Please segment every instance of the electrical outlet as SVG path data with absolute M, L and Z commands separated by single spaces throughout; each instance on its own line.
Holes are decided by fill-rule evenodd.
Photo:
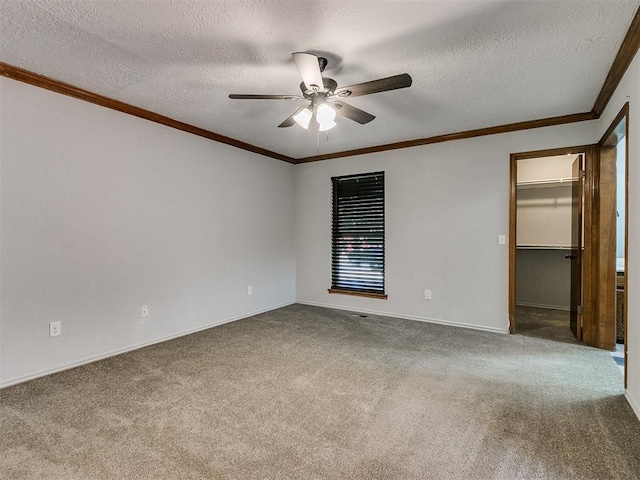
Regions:
M 148 318 L 149 316 L 149 308 L 147 305 L 143 305 L 141 308 L 141 318 Z
M 49 325 L 49 333 L 50 337 L 54 337 L 62 335 L 61 334 L 61 324 L 60 320 L 55 322 L 50 322 Z
M 427 289 L 424 292 L 424 296 L 425 300 L 431 300 L 432 298 L 432 291 Z
M 252 295 L 253 291 L 253 290 L 252 286 L 248 286 L 247 289 L 247 293 L 248 295 Z

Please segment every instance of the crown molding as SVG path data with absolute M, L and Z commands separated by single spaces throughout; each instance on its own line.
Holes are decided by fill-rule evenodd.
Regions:
M 634 17 L 610 69 L 606 79 L 593 106 L 592 111 L 598 119 L 600 117 L 631 63 L 640 46 L 640 6 Z
M 115 100 L 29 71 L 0 62 L 0 75 L 15 80 L 29 84 L 78 99 L 147 120 L 234 147 L 290 163 L 297 163 L 293 158 L 268 150 L 225 136 L 161 115 L 157 113 Z
M 591 112 L 587 112 L 527 121 L 460 132 L 395 143 L 386 144 L 364 148 L 319 155 L 297 159 L 296 164 L 332 159 L 350 156 L 367 154 L 431 144 L 472 138 L 477 137 L 544 127 L 579 122 L 596 119 L 596 116 Z

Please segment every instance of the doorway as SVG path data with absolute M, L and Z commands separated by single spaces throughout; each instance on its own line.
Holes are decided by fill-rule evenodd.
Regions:
M 512 181 L 515 176 L 515 195 L 513 199 L 512 219 L 510 247 L 515 251 L 511 261 L 514 275 L 510 293 L 512 298 L 510 325 L 512 333 L 516 331 L 516 316 L 519 320 L 519 333 L 574 343 L 582 339 L 582 303 L 583 227 L 583 179 L 586 153 L 579 148 L 563 151 L 536 152 L 512 156 Z

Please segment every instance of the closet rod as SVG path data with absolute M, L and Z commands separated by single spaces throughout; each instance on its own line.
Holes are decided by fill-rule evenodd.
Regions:
M 516 249 L 523 250 L 570 250 L 573 248 L 568 245 L 517 245 Z
M 555 184 L 571 183 L 572 182 L 577 181 L 578 177 L 564 177 L 560 178 L 554 178 L 550 179 L 536 180 L 517 182 L 517 186 L 521 186 Z

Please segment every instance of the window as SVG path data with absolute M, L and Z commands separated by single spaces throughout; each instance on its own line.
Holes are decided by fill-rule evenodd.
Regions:
M 333 189 L 332 261 L 332 284 L 329 293 L 343 293 L 386 298 L 384 291 L 384 240 L 385 236 L 384 199 L 384 172 L 371 173 L 337 177 L 332 177 Z

